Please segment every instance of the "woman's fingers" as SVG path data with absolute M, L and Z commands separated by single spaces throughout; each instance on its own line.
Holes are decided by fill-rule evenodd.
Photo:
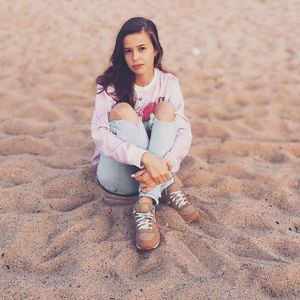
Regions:
M 146 187 L 148 187 L 152 186 L 151 183 L 144 182 L 139 185 L 143 188 Z
M 140 186 L 143 192 L 145 192 L 149 191 L 155 187 L 156 185 L 152 182 L 150 183 L 141 183 Z
M 150 183 L 141 183 L 140 186 L 142 188 L 147 188 L 147 187 L 151 188 L 155 187 L 155 185 Z
M 147 171 L 155 182 L 157 184 L 161 184 L 165 182 L 169 179 L 169 172 L 170 166 L 166 160 L 160 157 L 158 157 L 150 153 L 151 152 L 146 152 L 143 157 L 142 161 Z
M 138 177 L 133 178 L 138 181 L 142 184 L 146 184 L 149 185 L 153 182 L 155 182 L 151 179 L 152 180 L 148 179 L 151 177 L 145 175 L 145 174 Z
M 152 189 L 154 188 L 152 187 L 147 186 L 143 187 L 141 185 L 141 188 L 143 192 L 147 192 L 151 190 Z
M 165 160 L 167 164 L 168 170 L 171 171 L 172 170 L 174 166 L 173 161 L 172 163 L 169 159 L 165 159 Z
M 140 180 L 140 186 L 143 192 L 147 192 L 154 188 L 157 185 L 166 182 L 168 179 L 169 181 L 169 172 L 166 179 L 166 176 L 161 176 L 156 178 L 157 180 L 156 182 L 151 176 L 150 178 L 148 172 L 146 172 L 145 175 L 141 176 L 140 179 L 145 178 L 145 180 Z
M 155 182 L 157 184 L 161 184 L 169 180 L 170 178 L 170 174 L 167 168 L 165 168 L 165 169 L 161 174 L 157 172 L 151 168 L 150 167 L 148 171 L 150 175 Z
M 161 184 L 164 183 L 170 179 L 170 175 L 169 172 L 166 174 L 162 175 L 152 179 L 154 179 L 154 180 L 157 184 Z
M 130 176 L 136 179 L 137 177 L 141 176 L 145 173 L 145 169 L 141 169 L 143 170 L 140 170 Z
M 156 178 L 153 180 L 157 183 L 155 184 L 162 184 L 168 180 L 164 180 L 163 178 L 159 177 L 157 178 Z

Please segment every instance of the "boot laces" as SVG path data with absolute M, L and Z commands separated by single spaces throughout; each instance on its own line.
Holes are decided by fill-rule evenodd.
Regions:
M 188 202 L 185 196 L 181 190 L 177 190 L 179 191 L 172 192 L 169 197 L 171 202 L 172 202 L 179 208 L 180 208 L 186 204 L 187 202 L 188 204 Z
M 152 211 L 148 212 L 137 212 L 135 209 L 134 214 L 135 212 L 135 218 L 138 230 L 147 229 L 152 229 L 153 212 Z

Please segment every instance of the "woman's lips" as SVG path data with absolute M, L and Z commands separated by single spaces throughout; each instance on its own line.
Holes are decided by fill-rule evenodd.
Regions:
M 132 67 L 136 69 L 142 67 L 143 65 L 144 64 L 138 64 L 140 65 L 135 65 Z

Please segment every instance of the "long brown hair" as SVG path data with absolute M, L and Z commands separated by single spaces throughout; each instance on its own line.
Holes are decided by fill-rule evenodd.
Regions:
M 96 90 L 98 94 L 104 91 L 113 97 L 118 102 L 128 102 L 133 108 L 135 104 L 135 98 L 134 87 L 135 75 L 128 67 L 124 55 L 124 50 L 123 39 L 129 34 L 137 33 L 143 31 L 147 32 L 149 35 L 154 48 L 154 49 L 158 50 L 154 60 L 154 66 L 162 71 L 164 71 L 161 64 L 163 55 L 163 49 L 160 43 L 157 29 L 155 24 L 151 20 L 141 17 L 134 17 L 125 22 L 121 28 L 117 36 L 114 49 L 110 59 L 112 65 L 102 74 L 97 77 L 96 83 L 100 85 L 100 89 Z M 109 86 L 113 86 L 113 92 L 107 90 Z

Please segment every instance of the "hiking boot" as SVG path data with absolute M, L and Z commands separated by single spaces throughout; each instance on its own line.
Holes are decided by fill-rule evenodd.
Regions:
M 161 202 L 175 209 L 184 220 L 189 223 L 198 221 L 200 218 L 199 214 L 194 207 L 187 199 L 186 195 L 181 188 L 176 189 L 178 190 L 172 192 L 168 192 L 167 189 L 163 192 L 163 197 L 161 198 Z
M 147 207 L 142 206 L 137 203 L 134 208 L 133 213 L 135 221 L 135 237 L 136 247 L 141 250 L 148 250 L 155 249 L 159 245 L 160 241 L 160 235 L 158 227 L 155 216 L 155 208 L 153 204 Z

